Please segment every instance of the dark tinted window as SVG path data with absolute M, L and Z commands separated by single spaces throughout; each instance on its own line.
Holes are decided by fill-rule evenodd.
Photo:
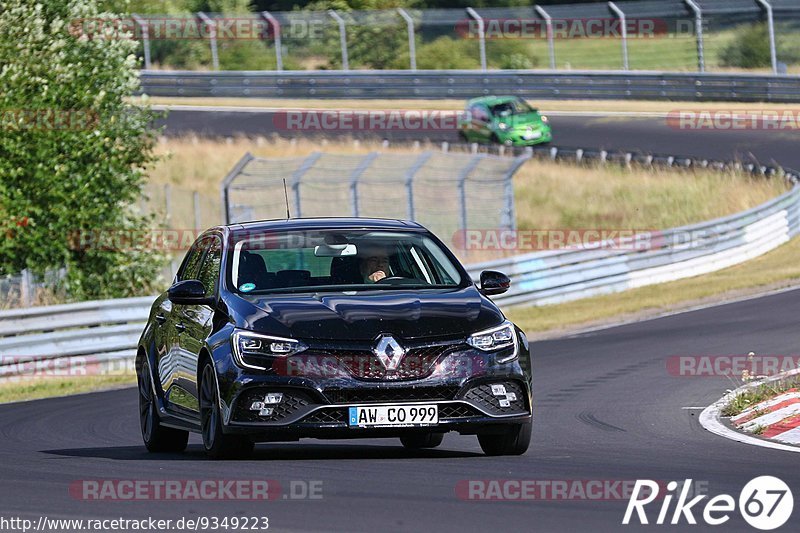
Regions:
M 214 238 L 208 251 L 205 256 L 198 278 L 203 283 L 206 288 L 206 296 L 212 296 L 216 294 L 221 265 L 221 243 L 219 239 Z
M 343 230 L 323 230 L 252 233 L 235 242 L 229 262 L 230 270 L 228 277 L 231 288 L 244 292 L 306 291 L 319 289 L 349 291 L 399 288 L 413 289 L 457 287 L 465 283 L 459 268 L 435 241 L 422 232 L 415 232 L 347 229 Z
M 208 248 L 212 242 L 209 237 L 206 236 L 196 241 L 188 252 L 183 264 L 178 273 L 177 277 L 177 281 L 182 281 L 190 279 L 197 279 L 200 263 L 204 253 Z

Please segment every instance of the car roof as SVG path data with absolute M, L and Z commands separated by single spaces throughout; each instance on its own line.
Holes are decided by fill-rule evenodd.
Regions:
M 270 220 L 255 221 L 226 225 L 225 227 L 232 231 L 289 230 L 354 228 L 365 229 L 390 229 L 413 230 L 424 230 L 425 228 L 416 222 L 406 220 L 357 217 L 316 217 L 314 218 L 297 218 Z
M 499 96 L 489 95 L 491 96 L 486 96 L 474 98 L 468 101 L 468 105 L 481 104 L 485 104 L 491 106 L 517 100 L 520 98 L 516 96 Z

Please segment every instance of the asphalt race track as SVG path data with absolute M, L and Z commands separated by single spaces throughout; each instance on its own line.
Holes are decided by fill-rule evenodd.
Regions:
M 800 292 L 793 291 L 534 345 L 535 416 L 534 441 L 526 456 L 491 458 L 481 455 L 476 438 L 448 435 L 440 449 L 418 453 L 406 452 L 396 440 L 326 441 L 258 445 L 254 459 L 242 462 L 211 462 L 206 460 L 196 436 L 184 455 L 149 455 L 144 451 L 139 434 L 135 389 L 0 406 L 0 477 L 4 480 L 0 500 L 5 516 L 94 518 L 268 515 L 272 531 L 492 531 L 501 532 L 626 531 L 640 528 L 620 526 L 626 501 L 555 501 L 477 502 L 458 499 L 454 490 L 459 480 L 518 479 L 557 480 L 696 480 L 707 484 L 708 493 L 738 495 L 746 481 L 763 474 L 781 477 L 800 496 L 800 455 L 736 443 L 706 432 L 696 422 L 699 411 L 682 408 L 708 406 L 732 386 L 726 378 L 673 377 L 666 371 L 666 360 L 671 355 L 716 354 L 796 354 L 800 348 Z M 291 480 L 322 480 L 322 499 L 301 501 L 279 500 L 266 502 L 84 501 L 69 495 L 72 482 L 88 479 L 277 479 L 285 489 Z M 720 531 L 753 531 L 736 511 Z M 798 509 L 784 530 L 797 530 L 800 513 Z M 706 526 L 688 526 L 684 521 L 678 531 L 705 530 Z M 650 520 L 654 522 L 659 507 L 648 507 Z M 669 529 L 650 525 L 649 530 Z
M 800 153 L 797 149 L 800 138 L 800 131 L 728 130 L 681 130 L 668 126 L 666 118 L 648 117 L 600 117 L 593 114 L 579 116 L 571 115 L 550 115 L 554 133 L 553 145 L 566 147 L 623 150 L 648 154 L 665 154 L 724 160 L 740 160 L 744 162 L 757 162 L 767 165 L 777 163 L 795 169 L 800 168 Z M 276 112 L 271 110 L 252 112 L 173 109 L 161 124 L 166 125 L 165 134 L 175 136 L 195 133 L 202 136 L 277 135 L 285 137 L 300 136 L 310 138 L 325 136 L 325 132 L 305 131 L 288 131 L 276 125 Z M 376 132 L 357 132 L 353 137 L 395 140 L 424 140 L 458 142 L 457 132 L 423 132 L 411 130 L 385 130 Z

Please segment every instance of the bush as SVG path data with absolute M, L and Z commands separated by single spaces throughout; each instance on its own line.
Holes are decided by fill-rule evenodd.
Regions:
M 134 39 L 92 36 L 76 31 L 73 22 L 102 16 L 93 0 L 42 0 L 34 6 L 27 0 L 0 0 L 0 112 L 2 116 L 0 143 L 0 232 L 11 237 L 0 240 L 0 273 L 15 273 L 26 268 L 39 274 L 66 266 L 65 287 L 70 298 L 122 297 L 152 292 L 158 284 L 163 258 L 157 254 L 76 246 L 76 235 L 100 231 L 144 231 L 150 223 L 130 207 L 140 198 L 144 172 L 154 161 L 153 150 L 156 132 L 151 129 L 153 114 L 149 109 L 129 104 L 127 100 L 138 87 Z
M 763 23 L 744 26 L 737 29 L 735 39 L 720 52 L 720 61 L 723 66 L 743 68 L 760 68 L 770 66 L 771 60 L 769 34 L 767 25 Z

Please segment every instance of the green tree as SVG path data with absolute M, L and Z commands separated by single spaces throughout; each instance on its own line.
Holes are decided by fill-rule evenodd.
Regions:
M 146 168 L 154 162 L 153 150 L 156 132 L 151 129 L 153 114 L 146 106 L 131 105 L 129 98 L 139 88 L 134 40 L 112 32 L 104 36 L 81 30 L 102 16 L 93 0 L 43 0 L 33 6 L 29 0 L 0 0 L 0 129 L 0 236 L 0 273 L 15 273 L 26 268 L 38 273 L 66 266 L 66 293 L 73 299 L 125 296 L 150 292 L 157 285 L 163 257 L 148 251 L 88 246 L 79 246 L 79 236 L 95 232 L 128 232 L 146 229 L 148 221 L 131 208 L 140 197 Z

